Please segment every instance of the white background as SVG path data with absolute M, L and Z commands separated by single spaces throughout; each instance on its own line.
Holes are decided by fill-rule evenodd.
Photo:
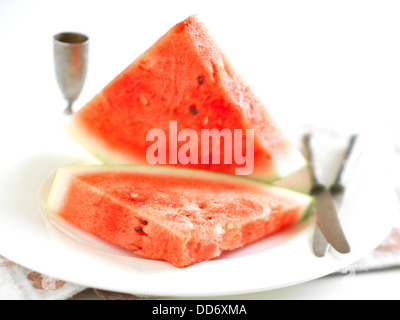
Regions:
M 102 1 L 70 0 L 66 1 L 0 0 L 0 129 L 11 120 L 21 128 L 21 135 L 8 140 L 7 133 L 0 130 L 2 147 L 25 141 L 29 150 L 29 133 L 23 130 L 25 121 L 37 121 L 38 125 L 60 115 L 66 104 L 56 84 L 53 66 L 52 35 L 62 31 L 75 31 L 86 33 L 90 38 L 89 70 L 84 89 L 75 105 L 78 109 L 125 67 L 176 23 L 193 14 L 198 13 L 233 64 L 249 83 L 281 125 L 288 133 L 307 124 L 324 128 L 329 127 L 341 132 L 357 131 L 361 128 L 373 130 L 375 121 L 384 121 L 393 131 L 395 139 L 399 138 L 400 107 L 400 3 L 396 1 L 264 1 L 209 0 L 195 1 Z M 325 278 L 298 286 L 255 294 L 251 298 L 400 298 L 394 284 L 400 285 L 400 271 L 395 271 Z M 20 110 L 19 118 L 8 119 L 7 112 L 12 109 Z M 44 139 L 43 150 L 49 136 Z
M 361 126 L 371 126 L 369 120 L 388 118 L 392 124 L 399 117 L 400 59 L 400 4 L 396 1 L 239 1 L 235 0 L 169 1 L 101 1 L 73 0 L 63 1 L 1 0 L 0 5 L 0 84 L 1 100 L 11 96 L 12 105 L 3 106 L 3 113 L 8 108 L 21 106 L 22 99 L 29 95 L 31 103 L 28 109 L 40 111 L 40 105 L 54 104 L 54 109 L 62 109 L 64 104 L 54 80 L 52 65 L 52 35 L 62 31 L 76 31 L 88 34 L 91 41 L 88 79 L 76 107 L 80 107 L 118 73 L 144 51 L 172 26 L 192 14 L 199 14 L 232 63 L 250 84 L 255 92 L 284 127 L 290 127 L 300 123 L 311 123 L 321 126 L 335 126 L 346 125 L 346 130 L 355 131 Z M 41 87 L 31 86 L 40 80 Z

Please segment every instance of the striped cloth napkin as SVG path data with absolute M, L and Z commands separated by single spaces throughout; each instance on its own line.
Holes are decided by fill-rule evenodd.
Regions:
M 23 267 L 15 263 L 0 255 L 0 300 L 65 300 L 70 299 L 79 293 L 90 288 L 49 277 L 40 273 Z M 102 299 L 109 300 L 133 300 L 150 298 L 149 296 L 141 295 L 134 295 L 101 290 L 94 288 L 94 292 Z
M 0 256 L 0 300 L 57 300 L 68 299 L 85 289 L 84 287 L 49 277 L 32 270 L 27 269 L 9 260 L 2 256 Z
M 398 215 L 397 223 L 394 227 L 389 235 L 382 244 L 381 244 L 372 252 L 364 258 L 338 272 L 344 273 L 349 272 L 360 272 L 371 271 L 396 267 L 400 267 L 400 212 L 399 210 Z M 400 198 L 400 186 L 396 190 L 399 200 Z

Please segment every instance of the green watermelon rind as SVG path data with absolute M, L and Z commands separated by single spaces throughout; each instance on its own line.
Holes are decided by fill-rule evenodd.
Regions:
M 248 184 L 259 185 L 274 191 L 290 199 L 296 198 L 298 202 L 303 204 L 302 209 L 298 217 L 297 222 L 303 221 L 309 217 L 313 207 L 313 197 L 309 195 L 286 187 L 278 186 L 262 181 L 240 177 L 223 173 L 195 169 L 167 166 L 140 164 L 131 165 L 133 164 L 95 164 L 91 165 L 79 165 L 67 166 L 59 168 L 50 191 L 47 202 L 47 208 L 50 213 L 57 211 L 57 207 L 62 203 L 63 196 L 65 189 L 58 186 L 63 185 L 66 189 L 69 185 L 65 179 L 69 178 L 71 172 L 78 170 L 92 170 L 95 168 L 98 170 L 126 170 L 130 171 L 134 170 L 141 171 L 151 171 L 155 173 L 160 172 L 165 173 L 170 172 L 176 174 L 191 176 L 198 176 L 207 177 L 211 179 L 230 181 Z
M 143 159 L 130 155 L 129 157 L 120 151 L 109 146 L 87 130 L 83 123 L 80 123 L 79 119 L 75 117 L 71 117 L 63 126 L 64 131 L 84 149 L 90 154 L 105 164 L 123 164 L 134 165 L 138 164 L 149 165 Z M 289 146 L 281 158 L 276 160 L 276 169 L 266 174 L 251 175 L 246 177 L 270 183 L 281 179 L 301 170 L 307 165 L 307 161 L 301 153 L 300 150 L 293 146 Z M 175 166 L 173 167 L 190 169 L 188 166 Z M 209 171 L 213 173 L 218 171 Z
M 103 141 L 92 134 L 86 129 L 83 123 L 80 123 L 79 119 L 75 117 L 71 117 L 62 127 L 64 131 L 84 149 L 90 154 L 105 164 L 145 164 L 141 159 L 137 158 L 132 158 L 128 159 L 126 155 L 122 154 L 119 150 L 114 149 L 106 145 Z

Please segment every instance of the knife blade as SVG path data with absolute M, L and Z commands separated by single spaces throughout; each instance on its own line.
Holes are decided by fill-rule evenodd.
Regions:
M 346 170 L 349 159 L 352 154 L 354 147 L 356 141 L 358 136 L 357 134 L 351 135 L 345 151 L 345 153 L 341 163 L 340 168 L 335 178 L 334 182 L 329 189 L 337 210 L 340 210 L 342 201 L 344 196 L 345 186 L 342 180 L 343 174 Z M 329 247 L 329 244 L 325 238 L 318 224 L 317 224 L 314 231 L 313 238 L 313 250 L 315 255 L 319 257 L 324 257 Z
M 316 172 L 313 153 L 310 144 L 311 134 L 304 135 L 304 141 L 308 154 L 311 175 L 312 183 L 310 193 L 314 198 L 314 213 L 320 230 L 327 242 L 337 251 L 341 253 L 346 253 L 350 252 L 350 247 L 342 228 L 337 213 L 336 208 L 330 193 L 326 186 L 319 181 Z
M 350 247 L 347 240 L 340 223 L 334 203 L 330 193 L 328 189 L 324 186 L 319 185 L 313 187 L 311 193 L 314 197 L 315 213 L 318 225 L 323 235 L 329 244 L 337 251 L 341 253 L 346 253 L 350 252 Z
M 318 257 L 324 257 L 328 251 L 329 245 L 318 224 L 316 224 L 313 235 L 313 242 L 312 240 L 314 254 Z
M 320 257 L 324 257 L 326 254 L 329 248 L 329 244 L 326 239 L 317 223 L 314 230 L 313 239 L 313 251 L 316 256 Z M 343 192 L 339 192 L 334 194 L 333 195 L 331 190 L 331 196 L 335 205 L 337 211 L 339 212 L 341 205 L 343 197 Z

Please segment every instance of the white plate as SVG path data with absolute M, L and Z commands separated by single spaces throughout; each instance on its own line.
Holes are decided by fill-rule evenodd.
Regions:
M 371 132 L 382 134 L 375 121 L 387 113 L 390 117 L 398 100 L 397 90 L 391 90 L 399 81 L 393 68 L 398 66 L 398 51 L 389 40 L 397 36 L 397 28 L 386 28 L 396 21 L 395 11 L 371 6 L 364 8 L 382 23 L 370 24 L 363 14 L 358 21 L 349 13 L 358 11 L 356 4 L 348 11 L 330 6 L 321 10 L 334 13 L 321 16 L 303 4 L 290 11 L 274 2 L 255 1 L 247 4 L 229 2 L 230 14 L 225 14 L 228 1 L 207 1 L 198 6 L 198 1 L 186 1 L 185 6 L 160 0 L 160 10 L 152 10 L 154 1 L 131 2 L 125 1 L 112 2 L 117 14 L 108 16 L 108 24 L 102 19 L 109 9 L 108 2 L 96 2 L 97 15 L 93 15 L 93 2 L 81 0 L 79 14 L 72 5 L 65 5 L 64 15 L 49 1 L 39 1 L 20 11 L 16 1 L 0 1 L 6 19 L 0 19 L 0 41 L 10 50 L 1 50 L 0 69 L 1 104 L 0 130 L 0 254 L 24 266 L 57 278 L 91 287 L 131 293 L 143 293 L 174 296 L 206 296 L 252 292 L 287 286 L 323 276 L 356 261 L 374 249 L 391 230 L 397 209 L 397 205 L 390 178 L 392 168 L 385 156 L 390 147 L 379 144 L 387 139 L 379 136 L 368 144 L 348 191 L 341 218 L 352 249 L 349 255 L 340 255 L 330 252 L 323 260 L 314 256 L 310 247 L 314 223 L 312 219 L 284 232 L 226 255 L 217 260 L 202 263 L 186 269 L 176 269 L 165 263 L 129 256 L 113 247 L 73 230 L 71 236 L 60 231 L 40 213 L 49 183 L 58 166 L 87 160 L 85 153 L 60 130 L 61 114 L 66 104 L 57 85 L 54 74 L 51 38 L 53 34 L 70 28 L 89 33 L 91 41 L 88 77 L 77 107 L 85 102 L 175 23 L 198 11 L 233 63 L 286 130 L 299 122 L 323 125 L 329 123 L 354 128 L 374 116 Z M 332 27 L 341 11 L 346 12 L 339 26 Z M 293 178 L 290 183 L 303 186 L 303 180 Z M 238 25 L 238 17 L 245 22 Z M 223 15 L 225 24 L 219 23 Z
M 56 278 L 90 287 L 127 293 L 185 297 L 226 295 L 262 291 L 296 284 L 320 277 L 340 269 L 363 257 L 383 241 L 393 225 L 397 204 L 390 179 L 390 162 L 385 158 L 387 165 L 377 171 L 379 158 L 387 154 L 388 148 L 380 143 L 382 139 L 369 140 L 352 175 L 341 214 L 343 225 L 352 249 L 348 255 L 340 255 L 332 250 L 324 259 L 313 256 L 311 240 L 315 222 L 313 218 L 273 236 L 224 255 L 218 259 L 201 263 L 184 269 L 178 269 L 164 262 L 150 260 L 134 256 L 85 233 L 61 221 L 49 220 L 42 208 L 56 170 L 60 165 L 93 161 L 87 154 L 60 129 L 60 121 L 49 122 L 39 117 L 35 123 L 25 118 L 20 121 L 21 126 L 4 123 L 0 133 L 14 135 L 13 142 L 2 140 L 2 150 L 6 156 L 1 158 L 0 203 L 0 254 L 26 267 Z M 304 186 L 304 171 L 286 180 L 286 184 L 294 186 Z M 29 134 L 19 134 L 22 125 Z M 12 113 L 18 118 L 18 112 Z

